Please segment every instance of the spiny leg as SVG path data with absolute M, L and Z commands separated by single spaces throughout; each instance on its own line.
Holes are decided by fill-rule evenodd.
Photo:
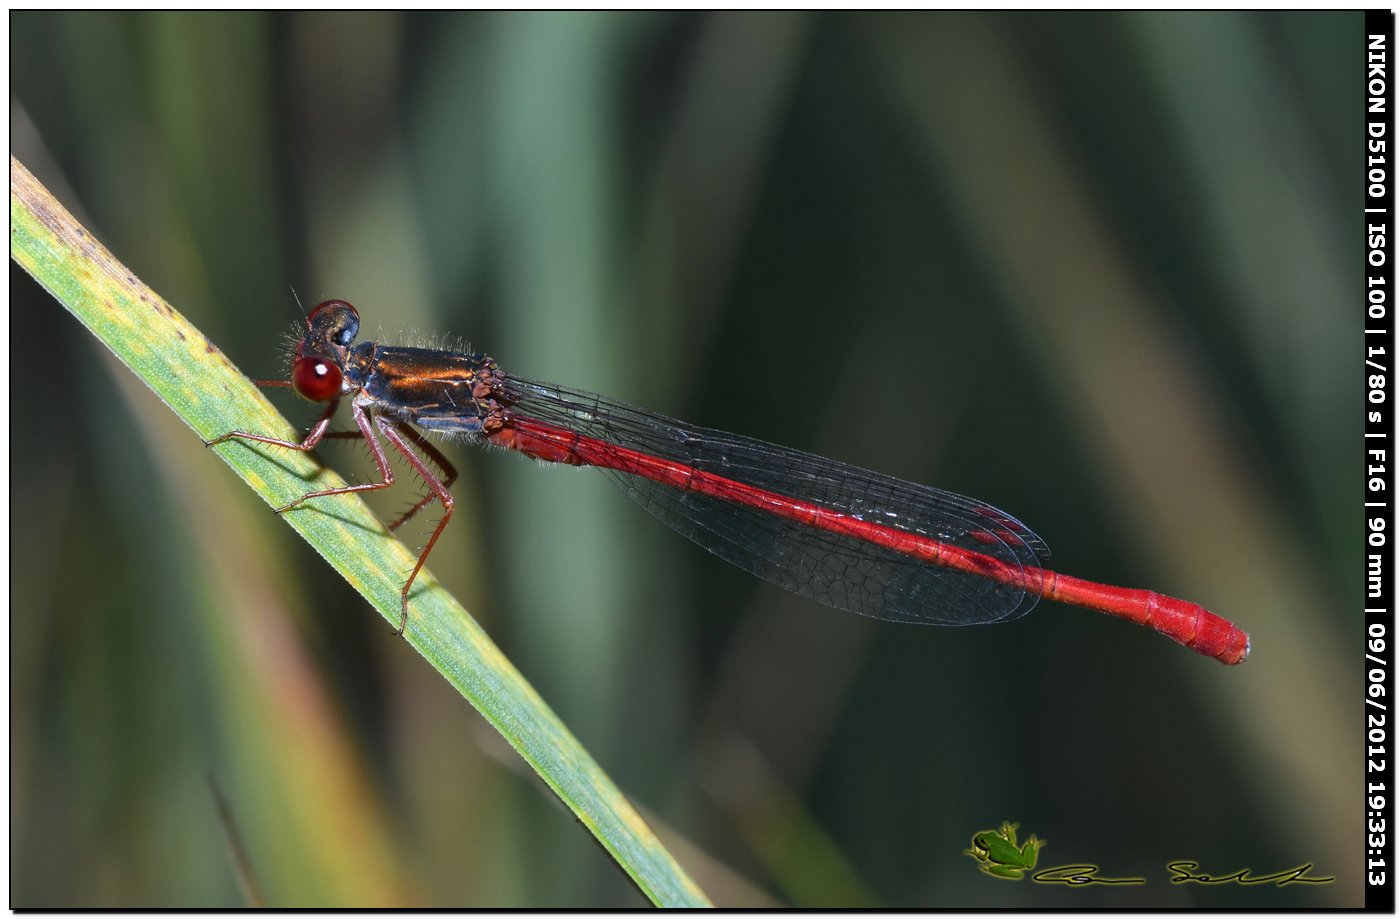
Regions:
M 452 472 L 446 483 L 437 476 L 425 461 L 414 452 L 404 438 L 412 440 L 437 460 L 441 455 L 417 433 L 399 423 L 376 417 L 375 421 L 380 431 L 422 477 L 443 507 L 443 515 L 420 553 L 413 569 L 402 589 L 401 624 L 396 634 L 402 636 L 408 620 L 408 599 L 411 585 L 424 565 L 427 557 L 452 516 L 454 501 L 446 486 L 456 476 L 449 464 L 445 470 Z M 426 503 L 426 498 L 411 513 Z
M 436 497 L 444 508 L 444 513 L 418 558 L 414 568 L 401 591 L 401 623 L 395 634 L 402 637 L 407 625 L 409 590 L 452 514 L 454 502 L 447 488 L 457 477 L 457 470 L 438 449 L 413 429 L 376 416 L 373 423 L 422 477 L 432 492 L 391 525 L 390 530 L 396 529 Z M 311 498 L 387 488 L 394 483 L 394 476 L 383 449 L 371 427 L 369 417 L 359 403 L 352 403 L 352 414 L 359 431 L 328 432 L 329 423 L 340 401 L 332 401 L 301 443 L 293 442 L 242 431 L 231 431 L 205 444 L 212 446 L 234 439 L 244 439 L 308 453 L 323 439 L 364 438 L 381 473 L 382 481 L 311 492 L 276 510 L 279 515 Z M 447 474 L 443 480 L 414 452 L 405 439 L 413 441 Z M 274 380 L 254 381 L 261 386 L 290 386 L 287 382 Z
M 406 425 L 396 424 L 395 428 L 423 452 L 438 468 L 443 474 L 439 482 L 443 490 L 449 489 L 458 476 L 457 470 L 435 445 L 415 429 Z M 434 498 L 438 496 L 430 483 L 430 492 L 426 494 L 414 505 L 388 526 L 389 531 L 395 531 L 430 503 Z
M 455 467 L 435 445 L 414 428 L 406 425 L 396 425 L 397 430 L 427 455 L 428 459 L 437 466 L 442 475 L 440 479 L 442 486 L 449 489 L 459 475 Z M 387 525 L 388 531 L 394 532 L 435 499 L 438 495 L 430 488 L 428 493 L 392 522 Z M 363 439 L 363 433 L 357 431 L 333 431 L 325 433 L 323 439 Z
M 282 440 L 239 430 L 231 431 L 205 443 L 208 448 L 233 439 L 243 439 L 304 452 L 309 452 L 325 437 L 333 415 L 339 405 L 339 398 L 330 402 L 322 415 L 312 427 L 303 441 L 295 442 Z M 269 384 L 276 381 L 256 381 L 261 385 Z
M 363 438 L 369 447 L 381 475 L 381 481 L 340 487 L 311 492 L 276 510 L 280 514 L 285 512 L 312 498 L 384 489 L 390 487 L 395 481 L 392 469 L 380 443 L 374 435 L 369 416 L 359 403 L 352 404 L 352 416 Z M 317 441 L 327 436 L 322 427 L 329 422 L 329 414 L 317 427 L 322 429 L 317 435 Z M 252 439 L 269 442 L 265 439 L 253 437 Z M 336 432 L 339 434 L 355 432 Z

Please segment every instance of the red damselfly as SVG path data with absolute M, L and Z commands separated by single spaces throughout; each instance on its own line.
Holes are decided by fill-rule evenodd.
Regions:
M 291 442 L 243 431 L 229 432 L 209 444 L 239 439 L 307 452 L 326 438 L 364 438 L 379 470 L 381 481 L 310 492 L 278 509 L 281 514 L 313 498 L 388 488 L 395 479 L 380 438 L 397 450 L 428 485 L 428 493 L 389 526 L 393 531 L 437 498 L 444 511 L 402 589 L 400 635 L 408 623 L 410 588 L 454 511 L 449 488 L 457 472 L 421 431 L 462 436 L 511 449 L 539 460 L 605 469 L 649 512 L 714 554 L 776 585 L 831 606 L 888 621 L 959 626 L 1009 621 L 1029 612 L 1042 597 L 1098 611 L 1145 625 L 1202 654 L 1232 665 L 1243 661 L 1251 649 L 1245 632 L 1199 605 L 1143 590 L 1118 588 L 1065 576 L 1045 568 L 1050 553 L 1042 540 L 1015 518 L 983 502 L 745 437 L 687 424 L 586 392 L 531 381 L 505 372 L 487 355 L 385 345 L 377 342 L 352 343 L 359 332 L 359 313 L 345 301 L 329 300 L 314 308 L 292 356 L 290 380 L 259 383 L 287 387 L 327 408 L 302 442 Z M 329 432 L 332 415 L 349 398 L 356 431 Z

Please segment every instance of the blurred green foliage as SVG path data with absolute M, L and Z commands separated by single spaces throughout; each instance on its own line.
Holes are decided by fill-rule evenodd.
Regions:
M 1052 604 L 1009 626 L 959 631 L 882 625 L 814 606 L 729 569 L 647 519 L 599 476 L 459 448 L 458 517 L 433 555 L 433 572 L 471 609 L 720 905 L 1328 907 L 1360 904 L 1361 770 L 1358 472 L 1360 311 L 1352 288 L 1361 110 L 1360 13 L 796 14 L 144 14 L 15 12 L 12 16 L 12 151 L 138 273 L 253 377 L 279 375 L 297 296 L 354 301 L 370 334 L 401 341 L 462 334 L 516 372 L 599 391 L 690 420 L 789 444 L 993 501 L 1038 529 L 1067 573 L 1190 597 L 1239 622 L 1255 639 L 1250 662 L 1229 670 L 1128 625 Z M 243 901 L 207 776 L 222 790 L 260 887 L 272 905 L 640 905 L 640 894 L 479 717 L 24 274 L 12 266 L 11 834 L 13 906 L 233 906 Z M 962 853 L 972 835 L 1009 819 L 1048 841 L 1040 863 L 1098 862 L 1110 876 L 1148 876 L 1143 888 L 1073 890 L 989 881 Z M 1164 863 L 1189 857 L 1221 872 L 1312 864 L 1336 884 L 1276 889 L 1169 885 Z M 368 474 L 364 451 L 339 445 L 320 455 L 343 474 Z

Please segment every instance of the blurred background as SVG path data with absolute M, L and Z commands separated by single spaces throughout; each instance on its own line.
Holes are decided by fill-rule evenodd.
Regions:
M 601 475 L 452 444 L 458 513 L 430 563 L 630 797 L 712 899 L 725 905 L 1356 907 L 1362 895 L 1358 306 L 1362 17 L 1359 13 L 947 14 L 76 14 L 12 13 L 11 150 L 123 260 L 253 377 L 281 376 L 297 304 L 344 297 L 359 306 L 366 335 L 404 344 L 461 335 L 508 369 L 978 497 L 1015 514 L 1044 536 L 1064 573 L 1192 598 L 1252 633 L 1250 662 L 1227 669 L 1140 628 L 1049 602 L 1016 624 L 964 630 L 885 625 L 809 603 L 724 565 L 646 516 Z M 467 704 L 75 321 L 12 263 L 11 906 L 22 907 L 309 905 L 633 906 L 645 902 L 592 838 Z M 1040 864 L 1090 863 L 1145 886 L 1072 889 L 992 881 L 963 853 L 973 834 L 1008 820 L 1048 841 Z M 1215 874 L 1312 865 L 1331 885 L 1189 887 L 1167 883 L 1173 859 Z M 335 444 L 319 455 L 346 475 L 372 469 L 362 445 Z M 316 410 L 274 394 L 296 424 Z M 413 494 L 402 489 L 374 505 L 388 516 Z

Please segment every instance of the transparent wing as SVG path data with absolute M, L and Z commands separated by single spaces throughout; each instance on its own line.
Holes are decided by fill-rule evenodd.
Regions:
M 506 376 L 505 393 L 511 414 L 559 428 L 561 446 L 574 434 L 668 460 L 757 489 L 797 500 L 990 557 L 1023 575 L 1019 586 L 936 565 L 853 535 L 813 526 L 724 499 L 677 488 L 599 462 L 633 499 L 666 524 L 716 555 L 769 582 L 819 602 L 882 620 L 958 626 L 1006 621 L 1028 613 L 1040 597 L 1036 589 L 1050 553 L 1042 540 L 1016 519 L 983 502 L 749 438 L 687 424 L 590 393 Z

